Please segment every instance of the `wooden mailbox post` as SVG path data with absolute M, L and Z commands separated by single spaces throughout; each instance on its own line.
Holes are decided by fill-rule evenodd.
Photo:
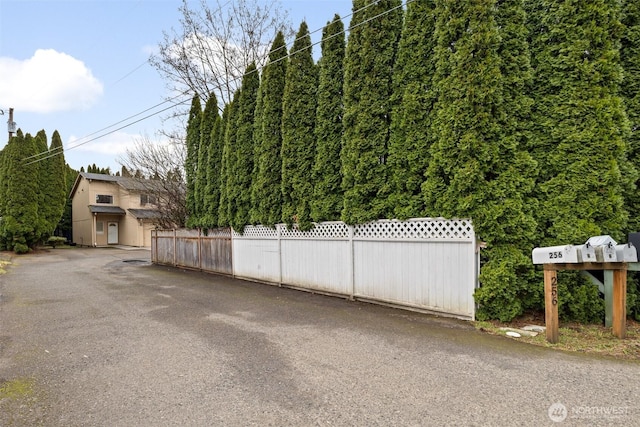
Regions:
M 535 248 L 532 253 L 533 264 L 543 264 L 544 272 L 545 310 L 546 337 L 548 342 L 557 343 L 559 339 L 558 300 L 558 284 L 557 271 L 570 270 L 584 271 L 593 270 L 601 270 L 605 272 L 605 303 L 607 315 L 606 324 L 610 321 L 613 333 L 617 338 L 624 338 L 626 334 L 626 302 L 627 270 L 640 271 L 640 265 L 637 261 L 637 252 L 633 245 L 618 245 L 608 236 L 598 236 L 590 238 L 585 245 L 574 246 L 570 245 L 541 248 Z
M 605 270 L 613 272 L 612 318 L 612 325 L 613 334 L 620 339 L 626 337 L 626 295 L 627 273 L 627 263 L 615 263 L 593 263 L 571 264 L 544 264 L 544 271 L 545 303 L 545 313 L 546 335 L 547 341 L 551 343 L 557 343 L 559 338 L 558 328 L 559 328 L 557 300 L 558 296 L 557 291 L 557 271 L 568 270 Z

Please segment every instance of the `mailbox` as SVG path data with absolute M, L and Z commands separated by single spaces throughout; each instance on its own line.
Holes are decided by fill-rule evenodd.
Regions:
M 601 236 L 596 236 L 590 237 L 587 241 L 587 243 L 592 245 L 593 246 L 603 246 L 609 244 L 613 245 L 611 246 L 616 246 L 617 242 L 608 235 L 599 235 Z
M 595 249 L 591 244 L 587 243 L 586 244 L 578 246 L 579 253 L 580 257 L 580 262 L 586 263 L 587 262 L 596 262 L 596 254 Z
M 596 262 L 617 262 L 616 247 L 610 243 L 609 244 L 597 246 L 595 247 L 596 257 Z
M 590 244 L 595 247 L 596 257 L 597 262 L 618 262 L 616 251 L 617 242 L 607 235 L 602 235 L 600 236 L 594 236 L 588 239 L 587 244 Z
M 637 250 L 635 246 L 630 243 L 625 244 L 621 244 L 615 246 L 617 261 L 620 262 L 638 262 Z
M 533 248 L 532 255 L 533 264 L 552 264 L 575 263 L 580 263 L 582 257 L 578 246 L 570 245 L 562 245 L 560 246 Z

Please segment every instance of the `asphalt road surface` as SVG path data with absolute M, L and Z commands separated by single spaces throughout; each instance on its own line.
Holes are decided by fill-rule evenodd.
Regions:
M 484 335 L 465 322 L 195 272 L 148 265 L 149 251 L 137 250 L 75 248 L 16 257 L 7 274 L 0 276 L 0 426 L 448 426 L 640 425 L 640 363 L 569 354 L 526 345 L 509 338 Z

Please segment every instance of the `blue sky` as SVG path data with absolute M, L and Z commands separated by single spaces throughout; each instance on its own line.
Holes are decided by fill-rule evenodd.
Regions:
M 162 40 L 164 31 L 180 28 L 180 0 L 0 0 L 0 109 L 14 108 L 14 120 L 24 133 L 34 134 L 44 128 L 50 140 L 54 130 L 58 130 L 63 140 L 66 161 L 75 169 L 94 163 L 101 167 L 110 167 L 114 171 L 121 169 L 116 159 L 142 135 L 161 142 L 157 131 L 163 126 L 160 114 L 90 142 L 86 142 L 160 110 L 164 105 L 128 120 L 124 120 L 163 102 L 168 95 L 165 81 L 146 60 Z M 321 29 L 337 13 L 344 17 L 350 16 L 352 3 L 348 0 L 282 1 L 281 5 L 288 13 L 294 30 L 305 19 L 311 32 Z M 0 149 L 6 144 L 8 111 L 0 118 Z M 319 42 L 321 31 L 312 33 L 312 42 Z M 315 45 L 314 56 L 319 58 L 320 46 Z M 195 8 L 200 1 L 189 1 Z

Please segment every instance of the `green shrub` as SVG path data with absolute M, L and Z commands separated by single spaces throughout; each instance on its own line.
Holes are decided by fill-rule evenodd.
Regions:
M 26 244 L 22 243 L 16 243 L 14 246 L 14 252 L 17 254 L 23 254 L 28 253 L 30 249 L 29 248 Z
M 61 245 L 65 244 L 67 240 L 66 238 L 58 236 L 51 236 L 46 242 L 54 248 Z

